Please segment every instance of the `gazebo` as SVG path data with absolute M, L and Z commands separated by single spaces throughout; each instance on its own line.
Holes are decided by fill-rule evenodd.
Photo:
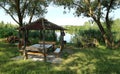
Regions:
M 66 29 L 53 23 L 49 21 L 47 19 L 41 18 L 29 24 L 26 24 L 25 26 L 22 27 L 19 27 L 19 30 L 23 30 L 26 31 L 26 30 L 43 30 L 43 32 L 45 32 L 45 30 L 60 30 L 60 47 L 61 47 L 61 51 L 63 48 L 64 47 L 64 41 L 63 40 L 64 40 L 64 35 L 65 35 L 64 30 L 67 30 Z M 43 33 L 43 50 L 44 50 L 44 59 L 46 61 L 46 51 L 45 51 L 45 36 L 44 33 Z M 24 51 L 23 52 L 25 56 L 25 59 L 27 59 L 27 57 L 26 54 L 27 54 L 26 49 L 24 48 Z M 25 38 L 24 40 L 25 40 L 25 44 L 24 44 L 24 47 L 26 47 L 26 37 Z M 26 36 L 26 35 L 25 35 Z

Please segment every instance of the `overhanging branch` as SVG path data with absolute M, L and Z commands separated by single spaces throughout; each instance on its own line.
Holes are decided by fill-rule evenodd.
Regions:
M 111 9 L 113 2 L 116 0 L 111 0 L 110 3 L 107 8 L 106 17 L 105 16 L 107 28 L 110 29 L 111 27 L 111 26 L 109 22 L 110 22 L 109 19 L 110 7 Z
M 19 23 L 13 16 L 4 6 L 0 5 L 0 7 L 2 7 L 11 17 L 18 25 Z

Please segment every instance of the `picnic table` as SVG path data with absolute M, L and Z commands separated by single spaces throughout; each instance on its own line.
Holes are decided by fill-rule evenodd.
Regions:
M 43 44 L 33 44 L 35 45 L 28 46 L 26 47 L 27 55 L 27 56 L 30 55 L 36 55 L 43 56 L 44 55 L 44 51 Z M 45 52 L 47 53 L 47 52 L 52 46 L 52 44 L 45 44 Z M 46 55 L 47 55 L 47 54 L 46 54 Z
M 26 50 L 28 51 L 32 51 L 35 52 L 33 51 L 38 52 L 44 52 L 43 44 L 36 44 L 26 47 Z M 47 52 L 48 49 L 52 47 L 52 44 L 45 44 L 45 51 Z

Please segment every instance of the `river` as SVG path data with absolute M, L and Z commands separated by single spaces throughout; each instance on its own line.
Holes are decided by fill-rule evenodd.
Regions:
M 70 34 L 66 32 L 65 33 L 64 40 L 68 43 L 70 43 L 72 38 L 73 38 L 74 35 Z M 60 32 L 56 32 L 57 36 L 57 40 L 59 40 L 60 34 Z

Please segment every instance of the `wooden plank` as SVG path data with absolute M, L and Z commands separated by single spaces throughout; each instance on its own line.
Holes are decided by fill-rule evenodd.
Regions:
M 27 52 L 27 55 L 35 55 L 44 56 L 44 54 L 39 52 Z M 47 55 L 47 54 L 46 53 L 46 55 Z
M 49 41 L 45 41 L 45 44 L 50 44 L 55 45 L 56 43 L 57 42 Z M 43 41 L 39 41 L 40 44 L 43 44 Z

